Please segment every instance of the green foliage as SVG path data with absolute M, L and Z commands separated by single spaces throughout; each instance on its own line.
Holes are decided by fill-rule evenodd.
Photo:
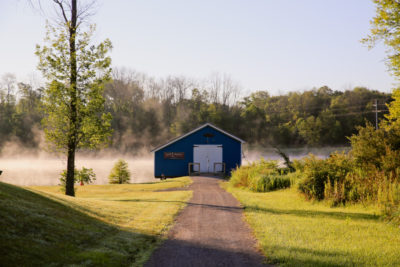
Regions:
M 369 123 L 364 127 L 358 127 L 358 134 L 354 134 L 349 138 L 351 143 L 352 148 L 351 153 L 354 158 L 356 162 L 359 166 L 363 166 L 371 164 L 375 165 L 376 167 L 380 167 L 380 160 L 385 154 L 387 144 L 385 140 L 385 132 L 381 129 L 377 130 Z
M 131 176 L 130 172 L 128 168 L 128 163 L 122 159 L 119 159 L 114 166 L 109 176 L 109 183 L 112 184 L 122 184 L 129 183 Z
M 244 139 L 248 144 L 275 145 L 280 147 L 312 145 L 316 146 L 345 144 L 349 143 L 346 137 L 356 133 L 355 125 L 364 125 L 366 121 L 374 121 L 372 104 L 375 98 L 381 103 L 389 102 L 390 94 L 381 93 L 363 88 L 358 88 L 343 92 L 335 92 L 326 87 L 306 91 L 302 93 L 290 93 L 278 96 L 271 96 L 265 91 L 256 92 L 235 103 L 224 105 L 222 99 L 214 101 L 208 88 L 202 87 L 183 77 L 171 77 L 164 81 L 159 81 L 140 73 L 132 73 L 122 69 L 113 70 L 113 80 L 105 84 L 103 92 L 105 110 L 97 113 L 97 119 L 104 121 L 95 125 L 110 123 L 113 133 L 107 137 L 98 132 L 92 138 L 95 143 L 111 139 L 113 148 L 124 152 L 156 146 L 172 138 L 185 133 L 206 122 L 211 122 L 229 132 Z M 47 120 L 45 111 L 52 108 L 39 109 L 42 101 L 55 103 L 67 89 L 59 79 L 56 83 L 49 83 L 45 90 L 51 91 L 51 97 L 43 92 L 43 88 L 33 88 L 28 84 L 20 84 L 15 81 L 13 86 L 21 90 L 16 99 L 16 89 L 8 98 L 6 89 L 0 90 L 0 146 L 11 139 L 20 141 L 27 146 L 36 147 L 38 143 L 35 137 L 35 129 L 39 128 L 40 120 L 51 122 L 54 131 L 58 126 L 57 134 L 48 133 L 55 138 L 59 135 L 64 136 L 68 131 L 68 119 L 57 120 L 58 116 L 54 113 Z M 90 122 L 86 120 L 83 132 L 90 133 L 94 131 L 90 126 Z M 101 113 L 113 116 L 111 121 L 101 119 Z M 87 146 L 90 138 L 84 141 L 81 136 L 79 146 Z M 68 105 L 59 106 L 68 112 Z M 400 140 L 394 134 L 392 140 Z M 183 89 L 187 90 L 186 94 L 181 93 Z M 378 117 L 384 118 L 381 112 Z M 66 143 L 66 138 L 60 142 Z
M 289 170 L 287 171 L 294 172 L 295 170 L 292 160 L 291 162 L 289 156 L 280 149 L 277 147 L 275 147 L 275 151 L 281 156 L 284 161 L 284 163 L 286 167 Z
M 400 77 L 400 31 L 400 6 L 398 1 L 390 0 L 373 0 L 376 6 L 376 13 L 375 17 L 371 21 L 372 28 L 371 29 L 371 34 L 361 41 L 368 44 L 370 48 L 374 47 L 378 42 L 383 40 L 385 45 L 390 49 L 387 50 L 388 56 L 388 64 L 391 70 L 395 76 Z
M 276 161 L 268 161 L 261 159 L 260 161 L 252 163 L 248 165 L 242 166 L 233 171 L 230 179 L 230 183 L 235 186 L 240 187 L 249 187 L 249 188 L 253 187 L 254 182 L 253 181 L 256 176 L 261 175 L 265 175 L 277 172 L 278 166 Z
M 276 161 L 266 161 L 262 158 L 260 161 L 251 163 L 251 164 L 246 166 L 242 166 L 233 171 L 230 180 L 230 184 L 236 187 L 244 187 L 248 188 L 253 191 L 258 192 L 263 192 L 272 191 L 284 188 L 290 187 L 292 180 L 288 175 L 283 175 L 289 171 L 289 169 L 283 169 L 279 168 Z
M 255 178 L 256 182 L 256 185 L 254 189 L 253 187 L 253 191 L 260 192 L 264 192 L 275 191 L 275 190 L 287 188 L 291 186 L 291 180 L 287 175 L 269 174 L 271 175 L 267 175 L 259 176 Z
M 82 169 L 80 170 L 75 168 L 75 171 L 74 176 L 75 182 L 73 183 L 78 183 L 82 185 L 84 184 L 88 184 L 92 183 L 96 180 L 96 176 L 92 168 L 88 168 L 82 167 Z M 60 183 L 62 192 L 65 192 L 66 183 L 67 171 L 63 170 L 62 174 L 61 172 Z
M 304 159 L 304 163 L 303 176 L 298 185 L 298 189 L 305 194 L 307 198 L 320 200 L 324 199 L 326 192 L 333 186 L 338 194 L 344 193 L 336 185 L 343 185 L 348 173 L 352 172 L 353 164 L 352 159 L 347 155 L 343 153 L 335 153 L 326 159 L 319 159 L 313 155 L 311 155 Z M 344 201 L 346 200 L 340 197 L 339 196 L 338 201 Z M 329 188 L 325 188 L 327 184 Z
M 92 45 L 91 41 L 95 28 L 92 24 L 87 32 L 78 32 L 75 37 L 77 44 L 76 48 L 77 76 L 76 86 L 72 86 L 68 82 L 72 72 L 69 54 L 69 27 L 63 27 L 55 28 L 47 24 L 46 47 L 37 45 L 36 54 L 39 58 L 39 68 L 49 83 L 45 89 L 42 104 L 44 115 L 42 121 L 47 140 L 53 143 L 57 149 L 66 152 L 71 141 L 75 142 L 76 148 L 96 148 L 108 142 L 111 135 L 111 114 L 104 112 L 105 101 L 103 94 L 105 84 L 111 80 L 110 71 L 111 59 L 106 55 L 112 47 L 111 43 L 108 39 L 97 45 Z

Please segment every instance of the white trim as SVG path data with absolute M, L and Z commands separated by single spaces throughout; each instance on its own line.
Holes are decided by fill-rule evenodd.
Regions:
M 195 132 L 200 130 L 208 126 L 209 126 L 222 133 L 242 143 L 245 143 L 245 141 L 231 134 L 230 134 L 223 130 L 209 123 L 207 123 L 177 138 L 170 141 L 165 144 L 155 148 L 150 152 L 155 152 L 170 145 L 171 144 L 176 142 L 194 133 Z

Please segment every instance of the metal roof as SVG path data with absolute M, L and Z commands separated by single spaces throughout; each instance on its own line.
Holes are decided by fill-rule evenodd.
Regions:
M 195 132 L 204 128 L 208 126 L 238 141 L 242 143 L 245 143 L 245 141 L 223 130 L 215 126 L 210 123 L 207 123 L 185 134 L 171 140 L 167 142 L 167 143 L 157 147 L 152 150 L 151 151 L 151 152 L 155 152 L 172 144 L 190 135 Z

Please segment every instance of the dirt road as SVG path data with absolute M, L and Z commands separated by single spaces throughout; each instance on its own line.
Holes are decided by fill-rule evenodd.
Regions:
M 230 194 L 220 188 L 219 183 L 220 179 L 207 177 L 192 177 L 194 183 L 190 186 L 190 190 L 193 190 L 193 196 L 188 205 L 178 217 L 175 225 L 169 233 L 168 240 L 161 245 L 153 254 L 145 266 L 172 266 L 176 267 L 181 266 L 262 266 L 263 257 L 255 248 L 256 243 L 247 224 L 243 220 L 242 209 L 238 201 Z

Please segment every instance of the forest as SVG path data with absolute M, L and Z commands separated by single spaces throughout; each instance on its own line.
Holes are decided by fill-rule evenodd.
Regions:
M 135 154 L 152 148 L 203 124 L 209 122 L 238 136 L 251 145 L 266 147 L 317 147 L 350 145 L 348 138 L 357 132 L 357 126 L 365 126 L 366 122 L 376 123 L 376 114 L 379 121 L 387 111 L 387 105 L 391 100 L 391 94 L 381 92 L 363 87 L 355 87 L 350 90 L 336 91 L 326 86 L 318 88 L 311 88 L 302 92 L 291 92 L 279 95 L 272 95 L 267 91 L 255 91 L 245 96 L 239 84 L 228 75 L 212 74 L 207 79 L 197 80 L 182 76 L 171 76 L 161 79 L 154 78 L 142 73 L 122 68 L 117 68 L 112 71 L 113 80 L 106 85 L 104 92 L 106 112 L 112 115 L 111 124 L 113 131 L 109 146 L 123 153 L 127 152 Z M 17 81 L 15 75 L 7 73 L 2 75 L 0 86 L 0 149 L 8 142 L 15 142 L 27 148 L 37 148 L 39 144 L 38 136 L 42 131 L 41 121 L 44 116 L 42 101 L 44 87 L 28 83 Z

